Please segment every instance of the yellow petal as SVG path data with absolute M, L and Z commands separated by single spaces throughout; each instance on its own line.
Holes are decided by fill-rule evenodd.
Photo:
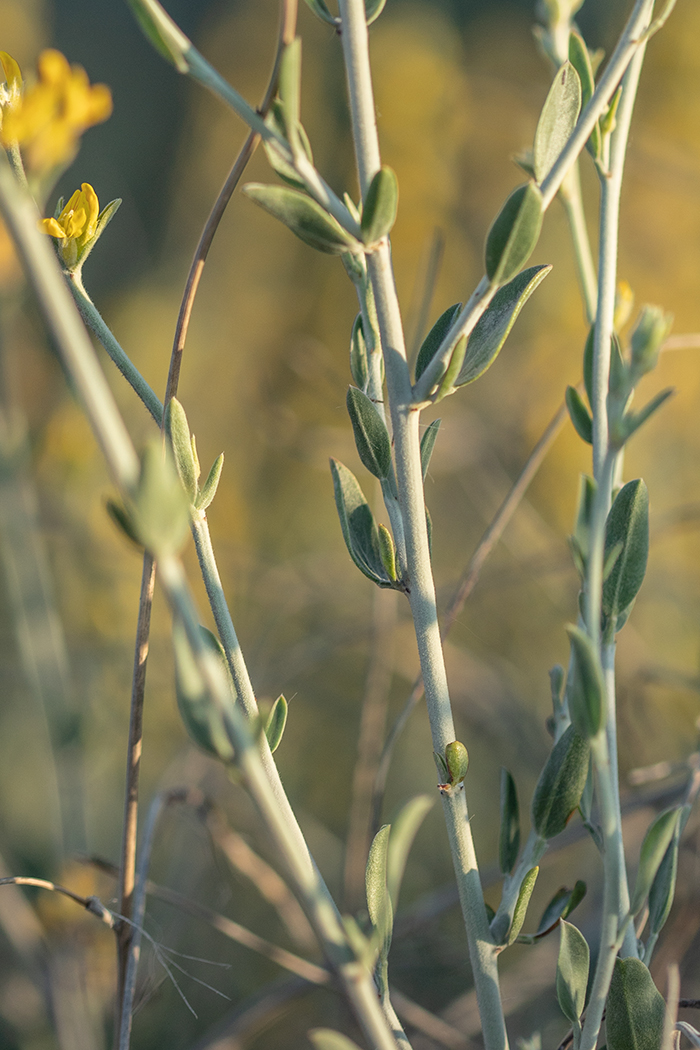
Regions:
M 0 50 L 0 61 L 2 64 L 5 75 L 5 80 L 9 88 L 16 86 L 19 90 L 22 85 L 22 77 L 19 65 L 8 53 Z
M 81 187 L 83 200 L 87 215 L 86 233 L 89 237 L 93 235 L 99 213 L 99 201 L 96 193 L 93 187 L 87 183 L 82 183 Z
M 40 221 L 39 226 L 42 231 L 51 236 L 58 238 L 63 239 L 65 235 L 63 230 L 56 219 L 52 217 L 53 218 L 45 218 Z
M 65 227 L 66 222 L 78 205 L 81 194 L 81 190 L 75 190 L 63 208 L 59 216 L 59 222 Z
M 81 207 L 76 210 L 69 217 L 64 225 L 67 238 L 76 238 L 80 236 L 86 226 L 87 216 L 86 211 Z
M 57 85 L 63 84 L 69 79 L 71 72 L 70 66 L 64 55 L 59 51 L 55 49 L 45 49 L 39 56 L 37 63 L 40 79 L 48 84 Z

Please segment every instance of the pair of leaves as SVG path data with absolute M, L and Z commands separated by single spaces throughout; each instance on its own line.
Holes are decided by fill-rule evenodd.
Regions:
M 392 587 L 394 583 L 384 565 L 382 558 L 379 534 L 372 512 L 355 477 L 350 470 L 337 460 L 331 458 L 330 463 L 333 480 L 335 500 L 344 540 L 352 559 L 363 574 L 381 587 Z
M 577 732 L 575 726 L 571 724 L 555 745 L 543 769 L 534 792 L 532 804 L 532 822 L 534 830 L 542 839 L 549 839 L 563 831 L 570 817 L 578 807 L 585 785 L 588 773 L 590 749 L 588 741 Z
M 450 392 L 454 388 L 474 382 L 493 364 L 506 340 L 521 310 L 534 291 L 551 270 L 552 266 L 537 266 L 523 271 L 496 293 L 488 307 L 475 326 L 463 351 L 463 357 L 450 380 Z M 461 304 L 455 304 L 443 313 L 426 337 L 418 353 L 415 370 L 415 379 L 419 379 L 439 349 L 461 310 Z M 454 361 L 454 353 L 449 364 Z
M 190 502 L 198 510 L 203 511 L 207 509 L 215 497 L 223 467 L 224 457 L 221 453 L 214 462 L 203 486 L 199 488 L 200 466 L 197 454 L 195 437 L 191 433 L 184 408 L 176 398 L 172 398 L 166 407 L 165 420 L 165 430 L 170 442 L 178 475 Z

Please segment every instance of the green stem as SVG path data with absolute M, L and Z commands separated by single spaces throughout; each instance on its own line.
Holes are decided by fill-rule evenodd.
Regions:
M 414 403 L 388 241 L 386 237 L 367 258 L 368 273 L 372 283 L 383 352 L 395 451 L 398 492 L 405 532 L 408 587 L 435 751 L 443 755 L 446 744 L 456 739 L 440 636 L 428 542 L 420 456 L 419 415 Z M 464 790 L 443 793 L 443 804 L 468 940 L 486 1050 L 505 1050 L 508 1044 L 499 990 L 496 950 L 489 929 L 468 816 Z M 380 163 L 371 78 L 365 9 L 362 0 L 339 0 L 343 44 L 358 172 L 363 196 Z
M 158 425 L 162 426 L 163 407 L 158 397 L 129 358 L 105 322 L 84 288 L 80 272 L 66 273 L 70 288 L 82 318 L 98 339 L 119 371 L 135 391 Z
M 582 197 L 578 162 L 576 162 L 563 182 L 559 192 L 559 196 L 565 210 L 571 233 L 576 266 L 588 324 L 592 324 L 596 318 L 597 300 L 597 279 L 592 256 Z

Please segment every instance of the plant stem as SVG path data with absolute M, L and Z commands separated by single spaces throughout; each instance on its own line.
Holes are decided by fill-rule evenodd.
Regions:
M 405 532 L 409 595 L 426 693 L 434 750 L 443 755 L 446 744 L 456 739 L 440 636 L 428 542 L 420 456 L 419 413 L 414 406 L 399 309 L 391 263 L 389 244 L 386 237 L 367 258 L 368 273 L 372 282 L 385 365 L 395 451 L 398 490 Z M 443 804 L 467 933 L 473 973 L 481 1015 L 485 1047 L 489 1050 L 504 1050 L 508 1044 L 498 985 L 497 959 L 488 924 L 463 789 L 443 794 Z M 363 198 L 380 162 L 369 59 L 368 36 L 363 0 L 339 0 L 343 44 L 358 171 Z
M 578 160 L 573 166 L 563 182 L 559 192 L 559 196 L 566 213 L 571 233 L 575 260 L 588 324 L 592 325 L 595 320 L 597 307 L 597 281 L 583 205 Z

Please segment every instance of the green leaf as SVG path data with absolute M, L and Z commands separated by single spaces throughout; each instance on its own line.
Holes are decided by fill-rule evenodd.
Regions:
M 382 826 L 375 836 L 370 849 L 366 868 L 365 881 L 368 912 L 379 941 L 379 957 L 383 962 L 387 958 L 391 942 L 393 923 L 393 913 L 392 904 L 387 885 L 387 860 L 391 825 Z
M 640 860 L 631 901 L 630 910 L 634 917 L 641 911 L 665 854 L 674 836 L 680 816 L 680 810 L 677 808 L 666 811 L 658 816 L 651 825 L 646 834 L 640 852 Z
M 296 38 L 284 47 L 280 62 L 278 78 L 278 91 L 283 119 L 289 141 L 292 143 L 297 134 L 300 117 L 300 102 L 302 45 L 300 36 Z
M 436 353 L 460 311 L 462 307 L 462 303 L 457 303 L 446 310 L 438 319 L 425 338 L 418 352 L 415 368 L 415 381 L 419 379 Z
M 192 47 L 191 42 L 155 0 L 127 0 L 138 23 L 147 38 L 160 54 L 174 65 L 180 73 L 188 73 L 189 65 L 185 57 L 188 50 Z
M 659 306 L 645 305 L 641 310 L 630 338 L 631 352 L 631 364 L 634 382 L 639 378 L 654 369 L 658 361 L 660 350 L 669 333 L 673 323 L 673 315 L 665 312 Z
M 434 402 L 437 403 L 445 397 L 454 392 L 456 379 L 462 368 L 467 349 L 467 336 L 461 336 L 458 340 L 453 349 L 446 369 L 441 379 L 434 397 Z
M 567 407 L 571 421 L 575 429 L 584 442 L 591 444 L 593 443 L 593 428 L 591 415 L 577 389 L 572 386 L 567 386 L 565 397 Z
M 381 586 L 391 586 L 391 582 L 382 564 L 379 547 L 378 531 L 370 508 L 357 481 L 351 471 L 338 461 L 331 458 L 330 462 L 334 487 L 334 494 L 342 531 L 345 542 L 351 557 L 359 569 L 370 579 Z
M 391 451 L 391 443 L 386 425 L 370 398 L 360 390 L 351 386 L 347 391 L 346 403 L 352 426 L 357 450 L 361 461 L 371 474 L 380 479 L 386 479 L 390 473 L 392 464 Z
M 674 388 L 667 388 L 654 397 L 646 406 L 637 413 L 630 412 L 624 416 L 620 426 L 620 432 L 616 434 L 611 434 L 611 439 L 615 439 L 615 444 L 620 447 L 652 416 L 663 403 L 675 393 Z
M 288 184 L 300 190 L 305 192 L 305 184 L 298 174 L 295 167 L 288 161 L 275 140 L 265 139 L 263 145 L 269 162 L 274 171 Z M 273 101 L 264 123 L 283 140 L 289 140 L 290 134 L 285 121 L 284 111 L 280 99 Z M 295 131 L 297 138 L 297 143 L 306 155 L 309 161 L 313 164 L 313 157 L 310 144 L 302 124 L 297 124 Z
M 216 494 L 218 487 L 224 463 L 224 455 L 222 452 L 214 462 L 196 501 L 195 506 L 200 510 L 206 510 L 212 502 Z
M 175 661 L 176 698 L 181 717 L 189 735 L 203 750 L 227 763 L 232 763 L 234 755 L 218 706 L 213 702 L 202 678 L 189 642 L 184 626 L 179 618 L 174 618 L 172 632 Z M 231 688 L 231 705 L 234 701 L 233 687 L 223 650 L 217 638 L 206 628 L 200 625 L 200 631 L 205 644 L 221 661 Z
M 194 503 L 197 495 L 199 474 L 193 452 L 192 443 L 189 426 L 184 408 L 176 398 L 172 398 L 167 405 L 165 415 L 165 431 L 170 441 L 177 472 L 191 503 Z
M 271 215 L 285 224 L 293 233 L 310 246 L 324 253 L 335 255 L 360 250 L 360 244 L 337 223 L 335 219 L 323 210 L 321 206 L 305 194 L 292 188 L 255 183 L 249 183 L 244 186 L 242 192 Z
M 183 544 L 188 531 L 189 519 L 188 499 L 178 476 L 170 454 L 164 449 L 160 440 L 156 438 L 146 445 L 141 458 L 141 468 L 130 514 L 135 533 L 142 544 L 157 557 L 177 553 Z
M 581 84 L 581 110 L 585 109 L 595 89 L 595 84 L 593 68 L 589 51 L 583 39 L 578 33 L 572 32 L 569 41 L 569 60 L 578 73 Z M 597 121 L 586 145 L 593 158 L 599 159 L 601 151 L 601 139 L 599 126 Z
M 422 437 L 420 446 L 421 464 L 423 480 L 425 481 L 428 471 L 435 443 L 441 422 L 440 417 L 432 422 L 426 429 Z
M 607 1050 L 657 1050 L 661 1047 L 665 1024 L 666 1009 L 664 1000 L 654 984 L 650 972 L 641 960 L 633 958 L 622 959 L 618 958 L 615 962 L 606 1008 Z
M 273 754 L 277 749 L 281 741 L 286 725 L 288 710 L 288 705 L 285 697 L 281 694 L 274 703 L 268 717 L 265 727 L 265 733 L 270 750 Z
M 597 650 L 587 633 L 575 625 L 567 625 L 566 630 L 570 641 L 572 654 L 574 659 L 572 671 L 573 677 L 568 693 L 569 706 L 572 722 L 581 736 L 587 738 L 595 737 L 602 729 L 605 723 L 606 712 L 604 679 Z
M 499 861 L 501 870 L 504 875 L 511 874 L 517 860 L 520 846 L 520 819 L 516 783 L 508 770 L 502 767 L 500 786 L 500 820 Z
M 584 1008 L 590 960 L 590 952 L 586 940 L 576 927 L 563 920 L 560 923 L 560 947 L 557 966 L 556 981 L 556 994 L 561 1009 L 565 1016 L 575 1027 L 579 1026 L 580 1018 Z
M 526 262 L 537 244 L 542 224 L 543 212 L 542 194 L 536 184 L 531 181 L 513 190 L 488 232 L 485 249 L 485 263 L 487 275 L 492 284 L 503 285 L 512 279 Z
M 379 16 L 382 12 L 386 4 L 386 0 L 365 0 L 365 7 L 367 23 L 368 26 L 372 24 Z
M 537 834 L 544 839 L 549 839 L 563 831 L 571 815 L 578 807 L 588 774 L 589 756 L 589 743 L 571 725 L 564 733 L 552 750 L 538 781 L 532 801 L 532 823 Z
M 140 539 L 137 532 L 136 527 L 130 515 L 124 506 L 116 500 L 106 499 L 106 508 L 109 515 L 117 527 L 131 542 L 137 546 L 140 551 L 143 551 L 143 544 Z
M 525 876 L 521 885 L 516 904 L 514 909 L 513 918 L 507 941 L 508 946 L 513 944 L 522 930 L 529 904 L 539 872 L 539 867 L 533 867 Z
M 306 0 L 308 7 L 323 21 L 335 27 L 339 24 L 339 19 L 333 16 L 327 6 L 324 0 Z
M 358 314 L 353 325 L 350 349 L 350 369 L 353 380 L 360 390 L 366 390 L 369 378 L 368 353 L 364 333 L 362 315 Z
M 589 536 L 591 519 L 596 490 L 596 484 L 593 478 L 587 475 L 580 475 L 576 517 L 573 537 L 576 541 L 584 561 L 587 559 L 589 551 Z
M 551 265 L 532 267 L 519 273 L 516 277 L 497 292 L 486 310 L 475 326 L 469 338 L 465 358 L 454 386 L 461 386 L 475 381 L 493 364 L 525 303 L 551 270 Z
M 648 493 L 644 480 L 637 479 L 627 483 L 619 492 L 610 510 L 606 525 L 605 556 L 617 545 L 621 543 L 621 551 L 603 585 L 602 598 L 602 609 L 607 616 L 616 617 L 632 603 L 641 588 L 646 570 L 649 545 Z
M 399 895 L 408 856 L 416 835 L 425 817 L 434 804 L 434 798 L 426 793 L 414 797 L 405 804 L 392 824 L 387 857 L 387 887 L 395 914 L 398 906 Z
M 380 555 L 383 566 L 389 577 L 393 582 L 397 581 L 396 551 L 392 536 L 388 529 L 381 522 L 378 526 L 378 535 Z
M 398 183 L 395 173 L 391 168 L 384 166 L 376 173 L 371 182 L 364 201 L 361 222 L 363 240 L 366 245 L 373 245 L 389 234 L 395 222 L 398 204 Z
M 581 109 L 582 93 L 582 85 L 577 71 L 571 63 L 567 61 L 558 69 L 542 110 L 537 126 L 534 144 L 534 163 L 535 177 L 538 183 L 542 182 L 557 160 L 575 127 Z
M 649 931 L 652 936 L 657 936 L 667 921 L 673 902 L 675 894 L 681 826 L 680 818 L 675 829 L 673 837 L 664 855 L 649 892 Z
M 562 887 L 554 896 L 545 909 L 540 920 L 535 937 L 542 937 L 549 933 L 559 924 L 560 920 L 566 918 L 571 914 L 586 895 L 587 889 L 585 882 L 578 880 L 573 889 Z
M 463 743 L 455 740 L 447 744 L 445 748 L 445 759 L 449 775 L 449 784 L 457 784 L 462 782 L 467 774 L 469 763 L 469 757 L 467 749 Z

